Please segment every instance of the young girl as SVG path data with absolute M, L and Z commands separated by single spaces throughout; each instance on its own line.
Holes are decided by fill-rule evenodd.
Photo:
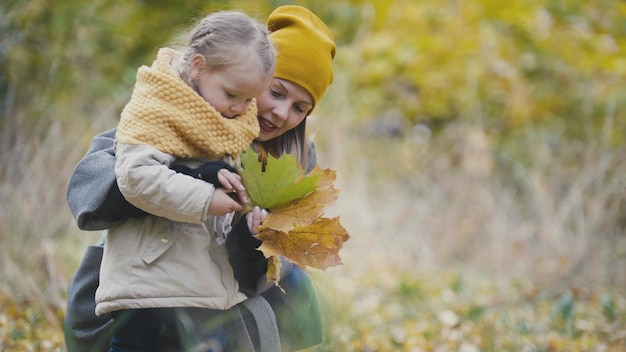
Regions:
M 175 326 L 181 315 L 192 316 L 199 309 L 226 310 L 245 299 L 234 278 L 225 247 L 223 233 L 229 231 L 230 217 L 220 217 L 243 208 L 228 196 L 225 189 L 172 170 L 170 166 L 176 164 L 194 167 L 210 160 L 235 158 L 248 147 L 259 131 L 255 98 L 267 89 L 274 74 L 274 51 L 264 26 L 240 12 L 227 11 L 212 14 L 201 20 L 191 33 L 187 48 L 180 52 L 167 48 L 160 49 L 152 67 L 140 67 L 131 99 L 124 109 L 117 129 L 115 173 L 121 194 L 133 205 L 152 215 L 131 219 L 108 231 L 96 297 L 96 315 L 113 314 L 114 326 L 110 351 L 156 350 L 156 337 L 166 325 L 173 331 L 181 331 L 179 338 L 184 345 L 202 337 Z M 222 175 L 223 183 L 232 185 L 243 199 L 243 190 L 238 176 L 225 171 Z M 223 335 L 217 328 L 204 330 L 202 334 Z

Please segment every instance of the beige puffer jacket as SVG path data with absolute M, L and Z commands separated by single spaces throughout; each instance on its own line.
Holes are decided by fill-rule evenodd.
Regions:
M 122 309 L 166 307 L 198 307 L 225 310 L 244 300 L 246 296 L 240 292 L 228 259 L 228 254 L 222 238 L 228 230 L 229 217 L 207 217 L 207 209 L 214 191 L 212 184 L 178 173 L 168 168 L 177 158 L 146 145 L 128 145 L 119 143 L 116 147 L 116 173 L 120 190 L 129 202 L 155 216 L 132 219 L 108 231 L 100 275 L 100 284 L 96 293 L 96 315 Z M 185 160 L 185 164 L 194 167 L 208 160 Z

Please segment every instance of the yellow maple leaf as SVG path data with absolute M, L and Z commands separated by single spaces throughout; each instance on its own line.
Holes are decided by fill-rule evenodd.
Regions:
M 273 282 L 276 286 L 280 287 L 279 283 L 280 279 L 280 272 L 282 265 L 280 258 L 276 256 L 272 256 L 268 258 L 268 265 L 266 275 L 266 282 Z
M 308 225 L 313 221 L 323 215 L 325 207 L 334 203 L 337 198 L 339 191 L 332 186 L 336 176 L 335 171 L 328 169 L 323 170 L 317 167 L 310 173 L 321 176 L 318 181 L 316 190 L 302 198 L 276 206 L 268 216 L 264 219 L 263 224 L 257 229 L 260 231 L 267 229 L 272 229 L 281 232 L 287 233 L 296 227 Z
M 324 270 L 330 267 L 342 264 L 339 252 L 343 245 L 350 237 L 345 228 L 341 225 L 338 217 L 330 219 L 321 217 L 316 219 L 310 224 L 292 229 L 289 233 L 268 229 L 262 231 L 256 237 L 263 242 L 259 248 L 266 257 L 278 256 L 282 256 L 302 268 L 311 267 Z

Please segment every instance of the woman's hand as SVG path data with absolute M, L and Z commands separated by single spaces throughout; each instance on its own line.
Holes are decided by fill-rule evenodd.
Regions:
M 252 211 L 249 212 L 246 216 L 247 224 L 250 231 L 253 235 L 258 234 L 257 228 L 261 225 L 262 220 L 268 215 L 268 212 L 264 209 L 259 208 L 261 207 L 255 206 Z
M 216 188 L 215 190 L 208 208 L 208 214 L 212 216 L 219 216 L 224 215 L 231 212 L 243 210 L 243 206 L 229 196 L 227 190 L 224 188 Z

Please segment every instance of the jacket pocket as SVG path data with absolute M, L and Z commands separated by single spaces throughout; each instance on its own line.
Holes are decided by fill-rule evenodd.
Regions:
M 154 225 L 150 243 L 146 248 L 146 249 L 142 256 L 142 260 L 147 264 L 151 264 L 161 256 L 175 244 L 181 234 L 181 231 L 177 230 L 178 224 L 169 222 L 165 223 L 164 219 L 158 219 Z

